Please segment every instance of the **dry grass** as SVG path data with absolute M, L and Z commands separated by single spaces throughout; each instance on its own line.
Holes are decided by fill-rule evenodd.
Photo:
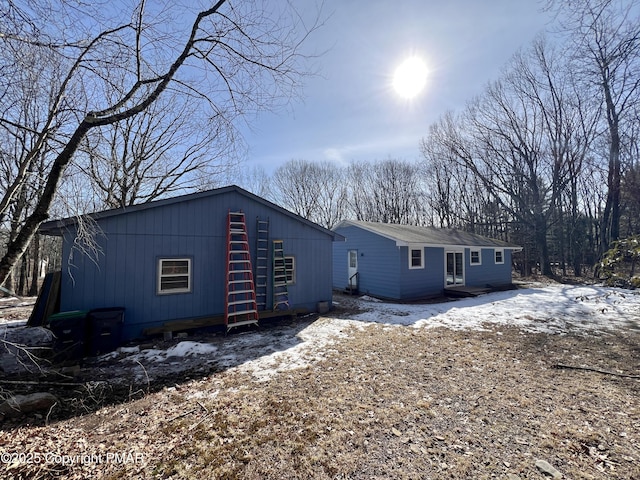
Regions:
M 142 455 L 145 461 L 26 465 L 0 466 L 2 478 L 110 478 L 379 479 L 506 478 L 510 472 L 522 479 L 544 478 L 534 465 L 537 459 L 547 460 L 569 479 L 640 479 L 640 381 L 593 372 L 552 369 L 556 362 L 638 374 L 640 370 L 640 334 L 631 330 L 614 335 L 586 336 L 533 334 L 506 327 L 483 332 L 420 329 L 374 324 L 351 330 L 310 367 L 275 376 L 267 382 L 256 382 L 250 375 L 231 370 L 153 393 L 139 400 L 102 409 L 92 414 L 46 427 L 22 427 L 0 433 L 0 452 L 54 452 L 73 455 L 128 451 Z

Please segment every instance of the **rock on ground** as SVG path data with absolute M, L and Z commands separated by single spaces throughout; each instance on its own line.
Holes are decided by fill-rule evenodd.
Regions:
M 44 410 L 48 410 L 59 401 L 56 397 L 49 393 L 43 392 L 26 395 L 16 395 L 11 397 L 1 404 L 0 405 L 0 416 L 11 417 L 17 417 L 30 412 Z
M 561 479 L 562 475 L 560 472 L 547 462 L 543 460 L 536 460 L 535 465 L 540 471 L 549 476 L 555 479 Z

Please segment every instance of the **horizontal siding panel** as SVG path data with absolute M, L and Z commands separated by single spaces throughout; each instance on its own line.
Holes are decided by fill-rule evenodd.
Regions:
M 399 275 L 399 250 L 394 241 L 359 228 L 354 226 L 336 228 L 335 231 L 346 238 L 346 242 L 337 242 L 333 243 L 334 253 L 334 289 L 344 289 L 348 284 L 348 250 L 358 250 L 359 289 L 360 293 L 394 299 L 400 298 Z
M 402 247 L 400 254 L 401 284 L 402 294 L 402 298 L 407 299 L 418 298 L 442 294 L 444 287 L 444 248 L 427 247 L 423 248 L 424 262 L 424 268 L 420 269 L 409 269 L 409 247 Z
M 466 284 L 469 286 L 477 286 L 479 287 L 508 285 L 512 283 L 512 269 L 511 264 L 512 254 L 511 250 L 504 250 L 504 264 L 495 264 L 494 248 L 483 248 L 481 251 L 481 265 L 470 265 L 470 249 L 466 249 L 465 255 L 466 267 Z

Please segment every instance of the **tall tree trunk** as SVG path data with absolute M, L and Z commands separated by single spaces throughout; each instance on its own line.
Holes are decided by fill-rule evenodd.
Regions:
M 39 291 L 40 265 L 40 235 L 36 234 L 34 237 L 32 244 L 33 252 L 32 259 L 33 257 L 33 264 L 31 284 L 29 289 L 28 296 L 37 296 Z
M 621 177 L 620 146 L 619 115 L 612 97 L 610 87 L 605 72 L 603 72 L 603 86 L 606 105 L 607 121 L 610 137 L 606 204 L 603 217 L 601 231 L 602 238 L 601 245 L 601 254 L 609 249 L 610 243 L 619 239 L 620 223 L 620 197 L 621 189 L 620 185 Z
M 67 166 L 71 160 L 81 141 L 92 126 L 89 120 L 85 119 L 78 126 L 66 145 L 55 160 L 53 164 L 40 198 L 33 212 L 27 219 L 16 237 L 9 242 L 6 253 L 0 261 L 0 286 L 4 285 L 13 267 L 20 259 L 28 247 L 39 226 L 48 218 L 49 209 L 52 203 L 60 180 Z
M 26 290 L 27 272 L 27 268 L 28 258 L 27 256 L 23 256 L 20 263 L 20 268 L 18 284 L 16 291 L 17 295 L 24 295 Z
M 549 252 L 547 240 L 547 222 L 543 215 L 538 215 L 535 220 L 535 240 L 539 255 L 540 267 L 542 275 L 548 276 L 552 276 L 553 274 L 550 263 Z
M 582 275 L 581 269 L 582 259 L 582 246 L 585 233 L 581 227 L 580 229 L 581 223 L 578 211 L 578 206 L 577 179 L 575 175 L 572 175 L 571 180 L 571 191 L 570 195 L 571 207 L 571 221 L 569 229 L 569 246 L 572 265 L 573 266 L 574 276 L 579 277 Z

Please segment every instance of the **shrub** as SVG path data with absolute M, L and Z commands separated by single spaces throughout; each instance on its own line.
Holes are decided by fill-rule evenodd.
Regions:
M 640 276 L 635 275 L 635 269 L 637 261 L 640 260 L 640 236 L 633 236 L 616 241 L 611 248 L 603 256 L 599 266 L 599 277 L 604 280 L 605 285 L 628 288 L 640 288 Z

